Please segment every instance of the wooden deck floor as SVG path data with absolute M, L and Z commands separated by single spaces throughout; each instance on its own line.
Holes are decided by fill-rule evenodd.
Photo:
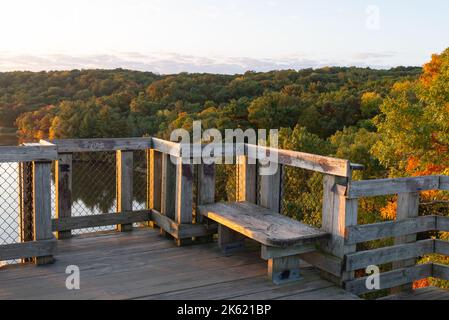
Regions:
M 274 285 L 266 279 L 266 262 L 260 259 L 258 251 L 253 250 L 225 257 L 218 249 L 216 243 L 181 247 L 176 247 L 174 242 L 159 235 L 156 230 L 146 229 L 127 233 L 117 233 L 75 238 L 58 242 L 58 251 L 55 264 L 46 266 L 22 265 L 9 266 L 0 269 L 0 299 L 226 299 L 359 299 L 357 297 L 320 278 L 318 272 L 307 267 L 303 271 L 304 280 L 284 285 Z M 65 270 L 68 265 L 77 265 L 81 272 L 81 290 L 67 290 L 65 286 L 66 277 Z
M 380 299 L 383 300 L 449 300 L 449 290 L 446 290 L 434 287 L 427 287 L 425 288 L 417 289 L 412 292 L 408 293 L 402 293 L 397 295 L 393 295 Z

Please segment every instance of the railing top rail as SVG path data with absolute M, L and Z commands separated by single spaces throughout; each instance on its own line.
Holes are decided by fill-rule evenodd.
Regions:
M 354 199 L 362 197 L 367 197 L 414 192 L 430 190 L 449 190 L 449 176 L 439 175 L 434 175 L 432 176 L 424 176 L 401 178 L 374 179 L 370 180 L 352 181 L 348 184 L 346 194 L 347 198 Z
M 168 154 L 177 157 L 198 157 L 202 155 L 205 148 L 209 148 L 208 155 L 215 157 L 230 155 L 246 155 L 253 159 L 266 159 L 281 164 L 319 172 L 327 174 L 345 177 L 350 177 L 352 170 L 363 170 L 363 165 L 350 163 L 349 160 L 336 158 L 301 152 L 248 144 L 231 144 L 227 143 L 221 144 L 203 144 L 198 147 L 194 144 L 184 144 L 151 137 L 145 137 L 143 138 L 111 138 L 89 139 L 57 139 L 50 141 L 56 145 L 59 153 L 84 152 L 127 150 L 142 150 L 152 148 L 160 152 Z M 50 142 L 41 139 L 41 144 Z M 277 155 L 271 158 L 270 155 Z
M 111 151 L 124 150 L 143 150 L 151 148 L 152 144 L 152 139 L 149 137 L 144 137 L 140 138 L 109 138 L 87 139 L 57 139 L 50 141 L 52 143 L 56 145 L 59 153 L 86 152 Z M 42 144 L 49 141 L 41 140 Z
M 20 162 L 43 161 L 52 161 L 57 159 L 57 149 L 55 145 L 48 144 L 32 143 L 27 143 L 20 146 L 0 146 L 0 163 L 7 162 Z

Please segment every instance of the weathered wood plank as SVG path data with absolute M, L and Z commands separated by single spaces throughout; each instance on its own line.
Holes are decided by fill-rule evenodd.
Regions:
M 436 263 L 433 263 L 432 274 L 433 277 L 444 280 L 449 280 L 449 266 Z
M 145 137 L 141 138 L 113 138 L 79 139 L 57 139 L 50 141 L 56 145 L 59 153 L 91 152 L 102 151 L 116 151 L 120 150 L 124 151 L 141 150 L 150 149 L 152 144 L 152 139 L 149 137 Z
M 125 211 L 132 211 L 133 199 L 133 151 L 126 151 L 118 150 L 116 153 L 116 157 L 117 189 L 116 187 L 117 195 L 117 213 L 119 214 Z M 117 224 L 117 230 L 122 231 L 132 231 L 132 224 Z
M 51 224 L 51 162 L 33 162 L 33 206 L 34 240 L 48 240 L 54 238 L 52 233 Z M 46 256 L 44 257 L 36 257 L 35 262 L 37 264 L 45 264 L 53 262 L 53 256 Z
M 434 241 L 435 243 L 434 252 L 438 254 L 449 256 L 449 242 L 444 240 L 436 239 Z
M 178 143 L 170 141 L 168 141 L 152 137 L 152 148 L 162 153 L 171 155 L 177 157 L 181 157 L 181 145 Z
M 192 216 L 193 210 L 193 164 L 186 164 L 182 163 L 182 159 L 178 158 L 177 168 L 176 173 L 176 189 L 175 212 L 175 218 L 178 224 L 187 223 L 192 223 L 193 215 Z
M 422 232 L 437 230 L 436 225 L 436 216 L 422 216 L 418 217 L 397 221 L 389 221 L 371 224 L 350 226 L 346 228 L 345 235 L 345 243 L 352 244 L 390 237 L 400 236 Z
M 197 166 L 198 173 L 197 190 L 197 205 L 209 204 L 215 202 L 215 164 L 201 164 Z M 199 214 L 197 209 L 195 217 L 195 222 L 200 224 L 203 220 L 203 215 Z
M 237 162 L 238 190 L 237 201 L 245 201 L 253 203 L 257 203 L 257 164 L 248 164 L 248 156 L 240 156 L 237 158 L 238 164 Z
M 245 247 L 245 236 L 230 229 L 220 224 L 218 227 L 218 245 L 224 254 L 231 254 L 243 250 Z
M 160 212 L 161 211 L 162 181 L 162 153 L 159 152 L 153 149 L 149 149 L 151 150 L 147 150 L 147 185 L 148 209 L 154 209 Z
M 271 155 L 273 157 L 278 159 L 273 161 L 281 164 L 305 169 L 338 176 L 346 177 L 350 177 L 350 162 L 346 160 L 329 157 L 306 153 L 261 146 L 246 144 L 245 147 L 246 154 L 251 157 L 255 154 L 258 159 L 262 158 L 265 159 Z
M 436 230 L 445 232 L 449 232 L 449 217 L 437 216 L 439 217 L 436 217 L 437 220 L 436 225 L 437 223 Z
M 316 251 L 312 252 L 300 254 L 300 258 L 310 264 L 319 269 L 336 277 L 340 278 L 342 270 L 343 260 L 332 255 L 321 252 Z
M 261 243 L 270 246 L 278 246 L 283 247 L 311 242 L 328 237 L 328 233 L 309 226 L 265 208 L 246 202 L 239 202 L 235 203 L 217 203 L 209 205 L 199 206 L 199 212 L 212 220 Z
M 79 229 L 95 227 L 112 225 L 117 224 L 131 224 L 135 222 L 143 222 L 151 220 L 151 211 L 147 210 L 142 210 L 138 211 L 127 211 L 116 213 L 110 213 L 94 215 L 52 219 L 52 231 L 62 231 L 74 229 Z
M 164 230 L 175 238 L 178 239 L 205 236 L 217 233 L 217 225 L 213 224 L 209 225 L 197 224 L 179 224 L 173 220 L 157 211 L 152 210 L 151 219 L 153 221 Z
M 4 260 L 21 259 L 29 258 L 34 257 L 46 257 L 51 256 L 55 253 L 56 245 L 57 240 L 53 238 L 48 240 L 41 240 L 18 243 L 3 245 L 0 246 L 0 261 Z
M 168 154 L 163 154 L 162 159 L 162 182 L 161 205 L 161 213 L 165 215 L 173 220 L 175 219 L 175 212 L 176 190 L 176 166 L 171 160 L 171 156 Z
M 416 265 L 412 267 L 381 273 L 379 281 L 380 289 L 386 289 L 406 284 L 432 276 L 432 263 L 426 264 Z M 377 291 L 375 290 L 369 290 L 366 285 L 366 281 L 368 277 L 361 277 L 351 281 L 345 282 L 345 290 L 353 293 L 358 295 L 372 291 Z
M 26 146 L 18 146 L 14 147 L 4 146 L 0 146 L 0 163 L 5 162 L 20 162 L 43 161 L 51 161 L 57 159 L 57 151 L 56 146 L 51 146 L 36 144 Z
M 348 271 L 362 269 L 370 265 L 379 265 L 390 262 L 414 258 L 434 252 L 434 241 L 431 239 L 427 240 L 423 240 L 408 244 L 402 244 L 389 247 L 381 248 L 354 253 L 346 255 L 345 268 Z
M 357 181 L 353 181 L 348 185 L 347 196 L 349 198 L 355 198 L 375 196 L 384 195 L 415 192 L 430 190 L 437 190 L 439 187 L 439 176 L 422 176 L 420 177 L 399 178 L 389 179 L 378 179 Z
M 268 260 L 274 258 L 278 258 L 306 253 L 316 251 L 316 248 L 314 244 L 307 244 L 303 245 L 284 248 L 283 248 L 261 245 L 261 258 L 265 260 Z
M 269 175 L 261 175 L 262 165 L 259 166 L 259 174 L 258 178 L 260 179 L 259 202 L 261 206 L 272 210 L 279 213 L 281 210 L 281 194 L 282 172 L 282 166 L 278 164 L 277 165 L 276 173 Z
M 323 194 L 322 223 L 322 229 L 331 234 L 330 241 L 324 242 L 322 247 L 323 251 L 340 259 L 344 258 L 346 254 L 356 252 L 356 245 L 345 243 L 345 231 L 347 227 L 357 225 L 358 207 L 358 199 L 346 199 L 345 194 L 346 188 L 349 178 L 325 175 L 323 179 Z M 354 278 L 353 272 L 344 272 L 341 269 L 341 275 L 335 280 L 340 282 Z
M 55 179 L 56 187 L 55 185 L 56 197 L 56 219 L 65 218 L 70 218 L 72 214 L 71 207 L 72 209 L 72 154 L 68 153 L 60 153 L 56 162 L 55 169 Z M 69 230 L 63 231 L 58 231 L 56 235 L 57 239 L 66 239 L 71 237 L 71 230 L 67 229 Z
M 273 283 L 277 284 L 281 284 L 299 280 L 300 278 L 300 272 L 299 268 L 300 262 L 299 256 L 295 255 L 291 256 L 277 258 L 273 258 L 268 260 L 268 269 L 267 271 L 268 277 Z
M 417 218 L 419 210 L 419 193 L 415 192 L 408 193 L 402 193 L 398 195 L 396 215 L 396 220 L 399 221 L 406 219 L 413 218 Z M 393 261 L 393 269 L 399 269 L 403 268 L 410 267 L 416 264 L 416 258 L 411 258 L 411 259 L 400 261 Z M 406 243 L 411 243 L 416 242 L 416 234 L 409 234 L 407 235 L 399 236 L 395 238 L 395 245 L 398 245 Z M 392 292 L 397 292 L 409 290 L 412 290 L 412 286 L 408 285 L 399 287 L 395 288 L 394 287 Z
M 449 176 L 444 175 L 440 175 L 439 189 L 442 190 L 449 190 Z

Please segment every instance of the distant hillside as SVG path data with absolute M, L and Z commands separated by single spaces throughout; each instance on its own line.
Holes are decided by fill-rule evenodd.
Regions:
M 371 106 L 372 110 L 362 106 L 362 96 L 368 92 L 373 97 L 384 97 L 395 82 L 406 79 L 415 80 L 422 69 L 414 67 L 401 67 L 388 70 L 374 70 L 367 68 L 330 68 L 274 71 L 265 73 L 249 72 L 241 75 L 189 74 L 185 73 L 162 76 L 153 73 L 124 70 L 77 70 L 57 72 L 20 72 L 0 73 L 0 126 L 17 126 L 21 135 L 39 138 L 48 136 L 65 138 L 78 137 L 135 136 L 146 134 L 166 135 L 172 127 L 188 127 L 192 119 L 202 119 L 204 125 L 220 128 L 248 127 L 269 128 L 304 126 L 311 132 L 325 138 L 346 126 L 353 125 L 370 118 L 377 113 L 376 106 Z

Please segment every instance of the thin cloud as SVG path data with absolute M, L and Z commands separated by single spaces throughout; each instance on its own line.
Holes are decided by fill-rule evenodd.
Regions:
M 261 59 L 246 57 L 203 57 L 173 53 L 163 53 L 157 52 L 146 54 L 135 52 L 130 52 L 115 54 L 78 55 L 59 54 L 45 55 L 31 55 L 27 54 L 17 55 L 0 52 L 0 71 L 19 71 L 23 70 L 32 71 L 53 70 L 86 69 L 94 68 L 107 69 L 122 68 L 143 71 L 150 71 L 162 74 L 170 74 L 184 72 L 194 73 L 198 72 L 228 74 L 243 73 L 248 70 L 261 71 L 266 71 L 282 69 L 293 69 L 316 68 L 326 66 L 358 66 L 380 68 L 388 67 L 385 63 L 381 63 L 383 59 L 387 59 L 395 55 L 391 53 L 360 53 L 355 55 L 351 61 L 339 60 L 312 59 L 306 56 L 291 56 L 275 59 L 271 58 Z

